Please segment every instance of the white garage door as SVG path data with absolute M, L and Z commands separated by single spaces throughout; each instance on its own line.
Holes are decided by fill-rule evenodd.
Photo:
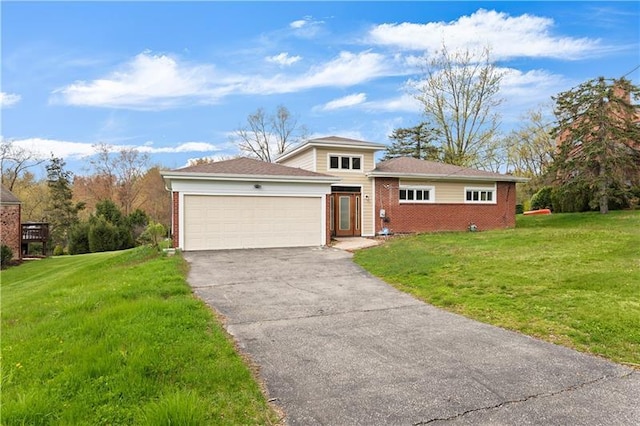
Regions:
M 313 246 L 322 244 L 322 199 L 318 197 L 283 197 L 215 196 L 184 195 L 184 250 L 195 250 Z

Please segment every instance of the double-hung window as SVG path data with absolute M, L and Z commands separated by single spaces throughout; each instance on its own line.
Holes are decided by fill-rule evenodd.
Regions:
M 399 189 L 399 203 L 430 203 L 434 201 L 434 187 L 405 187 L 401 186 Z

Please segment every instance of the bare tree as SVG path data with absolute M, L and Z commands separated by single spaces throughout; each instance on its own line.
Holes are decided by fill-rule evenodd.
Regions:
M 306 128 L 298 123 L 296 119 L 285 106 L 280 105 L 274 114 L 268 114 L 264 109 L 260 108 L 248 116 L 246 125 L 238 128 L 232 140 L 240 150 L 245 154 L 263 161 L 272 162 L 280 154 L 284 152 L 291 146 L 306 136 Z
M 541 107 L 536 110 L 528 111 L 526 115 L 522 118 L 522 123 L 520 127 L 512 131 L 506 138 L 506 143 L 508 155 L 508 160 L 507 169 L 516 175 L 535 179 L 543 176 L 546 171 L 553 161 L 553 155 L 556 149 L 555 141 L 551 135 L 552 127 L 552 122 L 543 112 Z
M 496 108 L 502 101 L 498 96 L 500 85 L 503 75 L 491 61 L 489 49 L 485 48 L 479 55 L 473 54 L 470 50 L 451 52 L 444 46 L 432 59 L 428 59 L 424 72 L 424 78 L 414 84 L 415 96 L 422 104 L 426 121 L 433 123 L 440 133 L 444 162 L 462 166 L 487 166 L 484 153 L 490 145 L 495 144 L 499 117 Z M 495 153 L 490 148 L 491 156 Z
M 0 158 L 1 180 L 3 185 L 13 192 L 15 184 L 18 179 L 27 169 L 44 163 L 45 159 L 39 159 L 35 153 L 26 149 L 15 145 L 12 141 L 2 140 L 0 143 Z
M 96 153 L 95 157 L 89 161 L 96 174 L 105 177 L 104 181 L 111 182 L 115 182 L 115 195 L 124 214 L 127 215 L 131 213 L 140 191 L 139 185 L 137 185 L 139 179 L 145 173 L 149 160 L 148 154 L 142 153 L 134 148 L 122 148 L 118 151 L 108 144 L 99 144 L 94 146 Z

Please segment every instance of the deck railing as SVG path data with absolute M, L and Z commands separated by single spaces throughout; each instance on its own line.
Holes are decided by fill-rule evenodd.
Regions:
M 22 240 L 24 243 L 29 242 L 46 242 L 49 238 L 49 223 L 39 223 L 31 222 L 29 223 L 22 223 Z

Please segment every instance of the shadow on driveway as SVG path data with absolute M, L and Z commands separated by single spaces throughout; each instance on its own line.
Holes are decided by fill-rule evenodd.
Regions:
M 269 394 L 285 411 L 287 424 L 314 425 L 461 424 L 640 425 L 640 375 L 631 369 L 591 356 L 449 313 L 419 301 L 373 277 L 352 262 L 350 253 L 330 248 L 292 248 L 199 252 L 186 252 L 185 257 L 191 266 L 188 280 L 197 295 L 226 318 L 226 327 L 241 347 L 258 365 Z

